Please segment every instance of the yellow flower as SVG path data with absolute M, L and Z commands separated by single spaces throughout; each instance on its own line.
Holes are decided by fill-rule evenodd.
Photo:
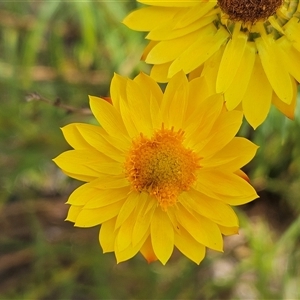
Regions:
M 230 235 L 238 232 L 238 219 L 230 205 L 238 205 L 254 200 L 258 196 L 240 168 L 250 161 L 255 154 L 258 147 L 246 139 L 235 136 L 241 125 L 243 114 L 239 111 L 228 112 L 225 108 L 221 94 L 208 96 L 208 88 L 202 78 L 197 78 L 189 82 L 182 71 L 171 79 L 164 93 L 153 79 L 142 73 L 132 80 L 115 75 L 112 81 L 111 90 L 112 105 L 100 98 L 90 96 L 90 105 L 93 113 L 101 126 L 75 123 L 63 127 L 63 133 L 67 141 L 74 149 L 61 154 L 54 161 L 68 176 L 87 182 L 72 193 L 67 203 L 71 205 L 66 219 L 81 227 L 89 227 L 101 224 L 99 240 L 104 252 L 114 252 L 118 262 L 127 260 L 140 251 L 149 262 L 159 259 L 164 265 L 171 256 L 174 246 L 190 259 L 199 264 L 205 254 L 206 247 L 219 251 L 223 248 L 222 234 Z
M 255 128 L 264 121 L 270 109 L 272 102 L 282 113 L 293 119 L 295 107 L 297 90 L 297 84 L 300 80 L 300 7 L 299 0 L 253 0 L 249 1 L 233 0 L 196 0 L 192 1 L 152 0 L 137 0 L 143 3 L 149 5 L 133 12 L 125 18 L 124 23 L 129 27 L 135 30 L 149 32 L 146 38 L 151 41 L 146 48 L 142 58 L 148 63 L 154 65 L 151 71 L 151 75 L 157 82 L 166 82 L 181 69 L 192 76 L 205 76 L 210 84 L 212 89 L 218 93 L 223 93 L 227 109 L 232 110 L 236 108 L 242 109 L 248 122 Z

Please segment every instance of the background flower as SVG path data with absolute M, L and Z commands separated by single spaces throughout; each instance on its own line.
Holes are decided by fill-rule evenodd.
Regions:
M 165 82 L 180 70 L 195 76 L 205 76 L 214 91 L 224 94 L 227 109 L 232 110 L 236 108 L 242 109 L 248 122 L 255 128 L 265 120 L 272 103 L 289 118 L 293 118 L 294 114 L 297 90 L 297 84 L 300 80 L 300 8 L 298 0 L 283 0 L 228 1 L 220 0 L 172 1 L 138 0 L 148 6 L 133 12 L 125 18 L 124 23 L 130 28 L 141 31 L 150 31 L 146 37 L 151 41 L 144 51 L 143 58 L 148 63 L 154 65 L 151 72 L 151 76 L 160 82 Z
M 63 153 L 53 161 L 69 176 L 87 182 L 72 193 L 67 203 L 71 205 L 67 219 L 80 227 L 89 227 L 102 224 L 100 232 L 100 242 L 104 252 L 114 252 L 118 262 L 132 258 L 139 250 L 149 262 L 158 259 L 165 265 L 172 253 L 174 245 L 185 255 L 196 263 L 200 263 L 204 256 L 206 247 L 219 251 L 223 249 L 222 234 L 230 235 L 238 232 L 238 220 L 230 205 L 240 205 L 256 198 L 257 194 L 240 168 L 252 159 L 256 151 L 257 147 L 245 138 L 234 137 L 241 125 L 243 116 L 240 111 L 225 111 L 221 94 L 208 96 L 208 88 L 204 80 L 200 77 L 188 82 L 186 76 L 180 72 L 171 79 L 164 94 L 154 80 L 142 73 L 132 80 L 115 75 L 112 81 L 111 88 L 112 105 L 100 98 L 90 97 L 90 105 L 93 113 L 102 127 L 85 124 L 71 124 L 63 128 L 64 137 L 74 149 Z

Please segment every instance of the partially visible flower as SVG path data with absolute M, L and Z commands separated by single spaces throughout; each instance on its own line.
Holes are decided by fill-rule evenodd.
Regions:
M 253 0 L 249 1 L 235 0 L 196 0 L 192 1 L 156 0 L 137 0 L 149 6 L 133 12 L 125 18 L 124 23 L 129 27 L 135 30 L 149 32 L 146 38 L 151 40 L 143 55 L 146 62 L 154 65 L 150 75 L 159 82 L 166 82 L 181 69 L 192 76 L 205 76 L 210 84 L 212 89 L 218 93 L 224 93 L 227 109 L 232 110 L 236 108 L 242 109 L 248 122 L 255 128 L 264 121 L 270 109 L 271 102 L 283 113 L 290 118 L 294 117 L 297 89 L 297 84 L 300 80 L 300 7 L 299 0 Z
M 250 161 L 255 154 L 258 147 L 246 139 L 235 136 L 241 125 L 243 114 L 239 111 L 229 112 L 225 109 L 221 95 L 208 96 L 208 88 L 201 77 L 188 82 L 186 77 L 181 71 L 171 79 L 164 94 L 153 79 L 141 72 L 133 81 L 115 74 L 111 86 L 111 95 L 112 105 L 100 98 L 90 96 L 90 105 L 93 113 L 101 126 L 74 123 L 63 128 L 63 133 L 67 141 L 74 149 L 61 154 L 54 161 L 68 176 L 87 182 L 72 193 L 67 203 L 71 205 L 66 219 L 81 227 L 89 227 L 101 224 L 99 240 L 104 252 L 114 252 L 118 262 L 128 260 L 140 251 L 148 262 L 159 260 L 164 264 L 168 261 L 173 251 L 174 246 L 198 265 L 204 257 L 206 247 L 219 251 L 223 249 L 223 235 L 232 235 L 238 233 L 238 219 L 230 205 L 238 205 L 246 203 L 256 198 L 257 194 L 240 168 Z

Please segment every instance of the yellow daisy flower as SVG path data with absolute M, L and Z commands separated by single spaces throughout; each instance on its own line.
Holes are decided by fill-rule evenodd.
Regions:
M 270 109 L 271 102 L 289 118 L 293 118 L 295 108 L 297 89 L 297 84 L 300 80 L 300 7 L 299 0 L 253 0 L 249 1 L 233 0 L 195 0 L 191 1 L 157 0 L 137 0 L 148 5 L 128 15 L 124 21 L 127 26 L 135 30 L 149 32 L 146 38 L 151 40 L 143 55 L 143 59 L 148 63 L 154 65 L 151 71 L 151 75 L 157 82 L 166 82 L 181 69 L 187 74 L 191 73 L 192 77 L 201 75 L 207 77 L 212 89 L 218 93 L 223 93 L 227 109 L 232 110 L 238 107 L 242 109 L 248 122 L 255 128 L 264 121 Z
M 153 79 L 141 72 L 133 81 L 115 74 L 111 86 L 112 105 L 102 98 L 90 97 L 91 110 L 101 126 L 77 123 L 68 125 L 62 129 L 66 140 L 74 149 L 61 154 L 54 161 L 68 176 L 87 182 L 72 193 L 67 203 L 71 205 L 66 219 L 81 227 L 89 227 L 101 224 L 99 239 L 104 252 L 115 252 L 117 262 L 128 260 L 140 251 L 149 262 L 159 259 L 164 265 L 171 256 L 174 246 L 190 259 L 199 264 L 205 254 L 206 247 L 219 251 L 223 248 L 222 234 L 230 235 L 238 232 L 238 219 L 230 205 L 240 205 L 257 198 L 257 194 L 240 168 L 250 161 L 255 154 L 258 147 L 246 139 L 235 136 L 241 125 L 243 116 L 239 110 L 229 112 L 225 109 L 221 95 L 210 95 L 203 79 L 199 77 L 189 82 L 182 71 L 171 78 L 164 93 Z

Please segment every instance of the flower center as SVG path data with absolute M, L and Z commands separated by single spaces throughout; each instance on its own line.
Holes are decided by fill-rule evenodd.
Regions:
M 165 129 L 163 124 L 161 129 L 155 132 L 151 139 L 145 137 L 141 134 L 133 143 L 126 160 L 125 165 L 125 173 L 134 190 L 140 192 L 145 191 L 156 198 L 160 206 L 165 210 L 176 203 L 178 195 L 183 191 L 187 191 L 194 182 L 196 178 L 195 173 L 199 167 L 199 159 L 194 152 L 185 148 L 182 144 L 184 137 L 184 132 L 181 130 L 174 132 L 173 127 L 171 130 Z
M 275 14 L 277 10 L 282 4 L 284 0 L 218 0 L 218 3 L 223 12 L 227 14 L 231 20 L 236 21 L 241 21 L 244 23 L 249 23 L 253 24 L 260 20 L 264 20 L 271 16 Z

